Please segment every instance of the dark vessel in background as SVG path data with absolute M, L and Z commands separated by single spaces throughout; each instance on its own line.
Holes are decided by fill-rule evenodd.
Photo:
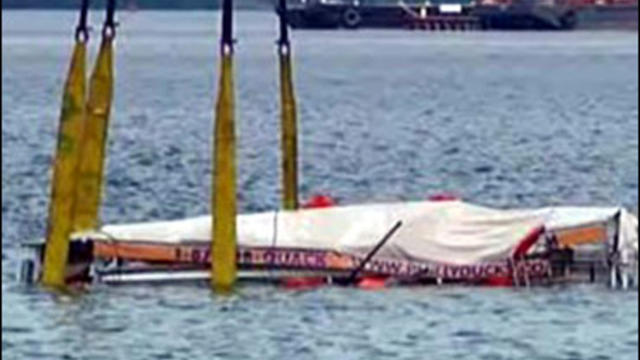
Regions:
M 583 29 L 638 29 L 638 13 L 637 0 L 439 0 L 429 0 L 421 2 L 359 0 L 297 0 L 290 3 L 288 11 L 289 24 L 294 28 L 315 29 L 399 28 L 437 30 L 560 30 Z

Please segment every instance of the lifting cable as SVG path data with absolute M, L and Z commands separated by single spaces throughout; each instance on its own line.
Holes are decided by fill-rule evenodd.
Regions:
M 46 234 L 46 244 L 44 260 L 42 282 L 45 286 L 60 287 L 64 286 L 69 246 L 69 237 L 73 229 L 72 217 L 76 193 L 76 172 L 80 151 L 80 146 L 85 114 L 86 68 L 86 50 L 89 39 L 87 23 L 87 17 L 89 6 L 89 0 L 82 0 L 78 25 L 75 32 L 75 43 L 63 92 L 62 106 L 59 121 L 58 135 L 54 161 L 49 210 Z
M 73 231 L 79 231 L 95 230 L 100 226 L 100 210 L 109 122 L 113 99 L 114 77 L 113 52 L 113 45 L 116 32 L 115 14 L 116 0 L 107 0 L 106 13 L 102 31 L 102 38 L 99 51 L 92 74 L 89 81 L 85 123 L 82 139 L 81 157 L 78 164 L 76 202 L 74 209 L 74 218 Z
M 236 280 L 237 273 L 236 252 L 236 171 L 235 146 L 234 92 L 233 69 L 233 5 L 232 0 L 223 0 L 222 7 L 222 29 L 220 47 L 220 73 L 217 102 L 216 106 L 214 131 L 212 191 L 211 201 L 212 219 L 211 246 L 211 286 L 215 289 L 225 292 L 231 289 Z
M 296 210 L 298 207 L 298 186 L 297 131 L 297 113 L 292 74 L 291 45 L 289 39 L 286 0 L 279 0 L 278 8 L 280 35 L 278 42 L 278 49 L 280 73 L 281 107 L 281 135 L 282 169 L 282 196 L 283 208 L 286 210 Z

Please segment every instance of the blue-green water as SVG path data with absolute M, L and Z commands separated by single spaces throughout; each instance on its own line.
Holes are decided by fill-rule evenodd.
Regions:
M 284 291 L 268 287 L 243 287 L 232 297 L 216 297 L 204 286 L 99 287 L 78 298 L 56 296 L 14 284 L 18 242 L 40 237 L 44 233 L 50 163 L 75 14 L 70 12 L 2 12 L 2 353 L 8 359 L 613 359 L 638 359 L 638 293 L 611 292 L 601 285 L 529 290 L 457 288 L 397 289 L 373 292 L 328 288 L 307 292 Z M 392 31 L 294 32 L 297 90 L 300 104 L 302 196 L 327 192 L 345 203 L 421 199 L 434 192 L 453 191 L 470 201 L 500 207 L 540 206 L 554 204 L 604 205 L 619 204 L 638 209 L 638 34 L 631 32 L 501 33 L 435 33 Z M 174 219 L 208 212 L 211 140 L 215 89 L 218 15 L 212 12 L 141 12 L 122 14 L 117 47 L 117 83 L 103 219 L 108 222 Z M 237 84 L 240 207 L 246 212 L 275 208 L 279 201 L 277 69 L 275 55 L 276 20 L 268 13 L 244 12 L 238 15 Z

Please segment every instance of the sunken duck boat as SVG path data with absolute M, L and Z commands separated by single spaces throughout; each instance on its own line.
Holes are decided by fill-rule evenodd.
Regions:
M 64 287 L 69 284 L 163 282 L 208 280 L 214 289 L 230 289 L 237 281 L 254 280 L 292 285 L 331 284 L 368 286 L 454 284 L 520 286 L 583 282 L 600 282 L 623 288 L 638 287 L 638 218 L 622 208 L 558 207 L 535 209 L 503 210 L 474 205 L 444 195 L 426 201 L 336 206 L 330 201 L 315 201 L 301 208 L 298 203 L 296 107 L 292 81 L 291 48 L 288 36 L 286 0 L 279 0 L 280 36 L 277 49 L 281 76 L 283 210 L 236 215 L 233 65 L 232 0 L 223 0 L 220 57 L 220 84 L 213 140 L 214 146 L 211 215 L 181 220 L 100 226 L 99 214 L 107 135 L 113 87 L 113 41 L 115 34 L 115 0 L 108 0 L 101 44 L 85 100 L 85 63 L 89 1 L 83 0 L 71 63 L 65 89 L 53 175 L 46 240 L 25 246 L 20 272 L 23 282 L 38 282 L 50 287 Z
M 635 288 L 638 282 L 638 241 L 637 218 L 622 208 L 556 207 L 516 210 L 498 210 L 454 200 L 327 207 L 288 211 L 273 211 L 237 216 L 238 239 L 237 262 L 240 280 L 255 280 L 287 284 L 293 281 L 332 283 L 344 283 L 359 266 L 364 266 L 352 283 L 363 284 L 374 279 L 385 284 L 405 284 L 409 285 L 450 284 L 524 286 L 585 282 L 609 284 L 614 287 Z M 209 279 L 211 216 L 203 216 L 181 220 L 103 226 L 99 231 L 73 235 L 67 274 L 67 282 L 133 283 L 142 282 L 176 282 Z M 29 247 L 23 262 L 22 276 L 25 281 L 35 281 L 40 270 L 44 244 L 34 244 Z M 363 265 L 363 261 L 393 224 L 403 222 L 375 256 Z

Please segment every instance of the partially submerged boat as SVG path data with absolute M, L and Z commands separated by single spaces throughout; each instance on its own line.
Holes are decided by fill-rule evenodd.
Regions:
M 575 282 L 609 283 L 613 287 L 638 287 L 638 218 L 622 208 L 554 207 L 537 209 L 499 210 L 470 204 L 448 196 L 437 196 L 427 201 L 337 206 L 328 198 L 316 198 L 301 209 L 298 204 L 296 107 L 292 81 L 291 48 L 288 36 L 286 0 L 279 0 L 280 34 L 278 50 L 281 77 L 283 210 L 236 216 L 235 135 L 233 104 L 233 6 L 231 0 L 223 0 L 219 100 L 216 108 L 211 215 L 174 221 L 98 226 L 107 133 L 113 86 L 113 41 L 115 34 L 115 0 L 108 0 L 100 50 L 85 99 L 85 65 L 89 1 L 82 0 L 72 60 L 65 88 L 52 185 L 48 227 L 45 241 L 26 245 L 20 273 L 22 280 L 60 288 L 72 283 L 101 283 L 172 282 L 208 280 L 214 288 L 229 290 L 237 280 L 252 280 L 298 286 L 333 284 L 366 286 L 454 284 L 516 286 L 526 286 Z
M 344 284 L 376 245 L 381 237 L 397 222 L 403 223 L 353 280 L 353 284 L 363 284 L 375 279 L 386 285 L 411 285 L 450 284 L 521 286 L 582 282 L 601 283 L 623 288 L 638 287 L 638 222 L 636 216 L 621 208 L 559 207 L 516 210 L 498 210 L 454 200 L 325 207 L 288 211 L 273 211 L 242 215 L 237 217 L 239 280 L 256 280 L 286 284 L 333 283 Z M 99 231 L 73 234 L 67 277 L 68 282 L 131 283 L 144 282 L 177 282 L 209 279 L 211 218 L 207 215 L 183 220 L 103 226 Z M 22 276 L 25 281 L 36 281 L 43 253 L 43 244 L 31 244 L 22 264 Z

